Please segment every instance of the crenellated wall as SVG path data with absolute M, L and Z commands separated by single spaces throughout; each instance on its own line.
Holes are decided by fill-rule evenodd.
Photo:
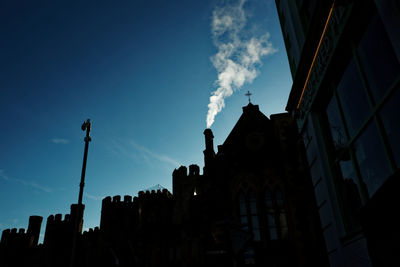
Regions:
M 123 201 L 119 195 L 113 197 L 109 196 L 105 197 L 102 202 L 102 206 L 100 228 L 102 234 L 106 239 L 113 240 L 117 240 L 124 236 L 128 236 L 132 237 L 138 232 L 138 228 L 142 228 L 154 224 L 166 222 L 171 215 L 173 198 L 171 193 L 166 189 L 161 190 L 144 191 L 139 192 L 136 198 L 125 194 Z
M 29 221 L 28 229 L 26 232 L 24 228 L 16 229 L 18 228 L 7 229 L 3 230 L 1 239 L 0 243 L 2 247 L 25 248 L 29 248 L 34 247 L 38 245 L 38 241 L 42 220 L 43 218 L 40 216 L 30 216 Z
M 24 228 L 16 229 L 18 228 L 13 228 L 11 229 L 7 229 L 3 230 L 2 235 L 1 242 L 2 246 L 10 247 L 15 248 L 24 248 L 28 247 L 29 242 L 29 238 Z
M 132 196 L 126 195 L 121 202 L 121 196 L 118 195 L 113 197 L 108 196 L 102 200 L 102 205 L 100 227 L 102 232 L 106 238 L 110 238 L 114 235 L 116 239 L 123 233 L 131 233 L 131 226 L 135 224 L 137 220 L 137 215 L 136 217 L 135 211 L 137 208 L 137 197 L 132 198 Z
M 39 237 L 42 220 L 43 218 L 40 216 L 30 216 L 29 221 L 28 229 L 26 232 L 24 228 L 16 229 L 18 228 L 7 229 L 3 230 L 1 239 L 0 244 L 0 266 L 39 266 L 34 264 L 38 262 L 38 261 L 34 254 L 41 250 L 38 244 L 38 237 Z
M 189 166 L 189 173 L 187 167 L 181 166 L 173 171 L 172 177 L 173 181 L 173 193 L 174 197 L 178 200 L 186 199 L 193 195 L 195 190 L 197 194 L 202 190 L 203 187 L 201 183 L 201 179 L 203 175 L 200 175 L 200 169 L 198 165 L 193 164 Z
M 98 242 L 98 240 L 100 236 L 100 228 L 98 227 L 94 227 L 96 228 L 90 228 L 82 233 L 81 239 L 83 242 L 84 243 L 94 243 Z
M 78 224 L 76 231 L 80 234 L 82 230 L 84 205 L 72 204 L 70 208 L 70 214 L 65 214 L 63 219 L 62 214 L 57 214 L 48 216 L 43 245 L 46 247 L 51 247 L 66 248 L 71 246 L 72 238 L 73 237 L 74 225 Z
M 72 233 L 72 227 L 71 218 L 70 214 L 65 214 L 64 219 L 62 218 L 62 214 L 57 214 L 53 215 L 49 215 L 47 219 L 47 223 L 45 232 L 44 243 L 43 243 L 45 247 L 58 246 L 62 246 L 66 242 L 71 239 Z

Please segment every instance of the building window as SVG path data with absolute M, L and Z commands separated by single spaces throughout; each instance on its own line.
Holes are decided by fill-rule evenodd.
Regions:
M 379 16 L 375 14 L 359 43 L 353 51 L 353 56 L 340 80 L 328 105 L 326 110 L 333 146 L 333 155 L 334 165 L 339 167 L 341 178 L 339 187 L 346 192 L 356 191 L 354 185 L 358 187 L 361 197 L 365 196 L 365 200 L 374 194 L 394 169 L 399 167 L 400 161 L 399 149 L 400 143 L 397 139 L 400 133 L 398 123 L 400 110 L 398 106 L 400 98 L 397 90 L 400 78 L 400 65 L 384 26 Z M 345 200 L 349 198 L 345 196 L 341 197 Z
M 360 220 L 361 194 L 359 188 L 359 180 L 353 163 L 348 145 L 348 134 L 346 131 L 345 126 L 340 113 L 338 102 L 334 95 L 327 107 L 326 114 L 329 125 L 332 142 L 333 159 L 335 160 L 335 165 L 338 169 L 339 173 L 338 174 L 336 186 L 337 193 L 342 204 L 342 209 L 347 232 L 350 233 L 360 229 Z
M 333 91 L 333 95 L 326 107 L 325 113 L 328 123 L 327 132 L 330 137 L 326 138 L 328 151 L 334 177 L 338 200 L 341 204 L 346 232 L 351 233 L 360 229 L 360 208 L 382 185 L 394 169 L 400 167 L 400 142 L 398 138 L 400 134 L 399 118 L 400 110 L 400 94 L 399 90 L 400 74 L 400 64 L 384 26 L 377 13 L 371 21 L 359 43 L 354 45 L 353 56 Z
M 253 238 L 256 242 L 260 240 L 260 234 L 259 221 L 257 207 L 256 199 L 255 195 L 253 191 L 250 191 L 246 196 L 241 192 L 239 195 L 239 209 L 240 221 L 243 230 L 249 231 L 253 234 Z
M 344 126 L 343 122 L 342 122 L 340 114 L 337 103 L 335 98 L 332 98 L 329 104 L 328 105 L 326 112 L 329 124 L 330 131 L 332 138 L 334 153 L 335 153 L 337 157 L 342 157 L 346 155 L 342 155 L 347 145 L 347 137 Z
M 266 188 L 265 193 L 265 205 L 266 209 L 267 225 L 270 240 L 274 240 L 278 239 L 277 228 L 277 226 L 275 218 L 275 210 L 272 195 L 270 190 Z
M 246 200 L 244 194 L 241 192 L 239 195 L 239 201 L 240 217 L 240 221 L 243 230 L 248 230 L 248 222 L 247 213 Z
M 361 193 L 360 188 L 363 182 L 360 184 L 358 176 L 353 163 L 348 143 L 349 137 L 343 118 L 339 108 L 339 102 L 334 94 L 327 107 L 326 112 L 327 119 L 329 124 L 329 128 L 331 136 L 331 151 L 333 151 L 333 155 L 334 165 L 338 171 L 336 183 L 336 189 L 338 197 L 341 201 L 342 207 L 342 214 L 347 233 L 351 233 L 360 229 L 360 219 L 361 197 Z
M 370 106 L 368 102 L 367 95 L 363 86 L 361 78 L 354 60 L 352 59 L 349 64 L 343 75 L 341 80 L 337 88 L 337 91 L 345 118 L 346 124 L 348 128 L 350 136 L 354 136 L 357 131 L 365 120 L 370 112 Z
M 313 135 L 312 136 L 313 130 L 311 117 L 309 116 L 305 125 L 304 129 L 305 129 L 302 134 L 306 149 L 306 153 L 308 161 L 308 162 L 310 164 L 310 168 L 315 162 L 317 157 L 317 146 L 316 141 Z
M 254 192 L 251 191 L 249 194 L 249 214 L 251 222 L 253 235 L 254 235 L 254 240 L 259 242 L 260 238 L 259 220 L 258 215 L 256 202 L 256 198 Z
M 362 178 L 366 185 L 367 189 L 369 195 L 372 196 L 390 174 L 390 168 L 389 163 L 385 154 L 384 148 L 381 141 L 375 122 L 371 121 L 366 129 L 355 142 L 354 147 L 356 157 Z
M 400 72 L 400 64 L 397 58 L 392 45 L 380 17 L 376 14 L 372 20 L 359 44 L 357 51 L 358 53 L 360 62 L 373 97 L 374 102 L 378 103 L 389 89 L 390 89 Z
M 348 160 L 340 160 L 339 165 L 342 177 L 339 181 L 339 185 L 338 185 L 342 197 L 343 203 L 343 210 L 347 232 L 351 233 L 356 231 L 360 229 L 360 213 L 362 204 L 361 200 L 361 196 L 357 179 L 357 174 L 353 163 L 350 159 Z M 365 187 L 364 183 L 361 179 L 361 184 L 364 189 Z
M 398 86 L 393 95 L 385 105 L 380 112 L 383 124 L 389 143 L 392 152 L 394 157 L 395 162 L 398 169 L 400 166 L 400 125 L 399 121 L 400 107 L 399 102 L 400 104 L 400 89 Z
M 275 193 L 276 205 L 277 217 L 279 225 L 279 231 L 281 239 L 286 239 L 288 236 L 288 231 L 287 218 L 285 209 L 284 205 L 284 201 L 282 193 L 280 189 L 276 189 Z

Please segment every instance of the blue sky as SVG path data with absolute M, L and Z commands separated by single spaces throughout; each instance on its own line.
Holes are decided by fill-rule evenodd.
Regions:
M 267 115 L 283 112 L 292 82 L 274 1 L 270 0 L 226 1 L 209 0 L 205 1 L 134 1 L 3 1 L 0 5 L 0 115 L 0 229 L 27 227 L 29 215 L 42 215 L 45 221 L 50 214 L 68 213 L 70 204 L 77 203 L 84 144 L 84 132 L 79 128 L 86 118 L 92 118 L 92 140 L 90 144 L 83 201 L 86 205 L 84 228 L 99 226 L 100 221 L 101 199 L 109 195 L 136 195 L 138 191 L 160 184 L 172 191 L 172 171 L 181 165 L 199 164 L 203 168 L 204 135 L 211 94 L 219 88 L 228 90 L 221 79 L 228 71 L 224 64 L 217 65 L 215 60 L 223 45 L 230 42 L 241 45 L 229 59 L 245 67 L 248 75 L 238 82 L 238 72 L 231 77 L 233 95 L 224 98 L 225 107 L 217 114 L 211 127 L 215 137 L 215 146 L 222 143 L 242 113 L 242 106 L 247 105 L 246 90 L 252 91 L 252 103 L 259 104 L 262 112 Z M 252 39 L 260 42 L 258 53 L 249 64 L 245 65 L 243 44 L 249 44 Z M 214 24 L 218 18 L 225 24 Z M 44 234 L 45 222 L 40 233 Z M 230 28 L 221 31 L 221 26 Z

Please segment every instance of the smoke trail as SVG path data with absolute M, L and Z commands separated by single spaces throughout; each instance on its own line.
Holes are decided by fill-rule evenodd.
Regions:
M 261 62 L 261 57 L 267 55 L 271 54 L 277 51 L 269 40 L 270 36 L 268 32 L 262 36 L 247 38 L 245 36 L 245 28 L 247 20 L 245 11 L 243 7 L 247 0 L 239 0 L 239 2 L 215 8 L 213 12 L 211 27 L 214 44 L 218 49 L 217 54 L 212 57 L 211 60 L 218 73 L 218 79 L 216 80 L 217 90 L 212 93 L 208 106 L 207 123 L 207 128 L 210 128 L 214 121 L 215 117 L 222 109 L 225 105 L 224 99 L 232 95 L 235 90 L 239 90 L 245 82 L 251 83 L 255 79 L 258 74 L 256 68 Z

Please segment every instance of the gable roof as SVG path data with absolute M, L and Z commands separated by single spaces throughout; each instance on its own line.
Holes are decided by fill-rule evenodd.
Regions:
M 272 122 L 259 110 L 259 106 L 249 103 L 247 106 L 243 107 L 243 112 L 241 116 L 226 139 L 223 145 L 218 146 L 219 153 L 221 151 L 225 152 L 245 149 L 246 145 L 246 139 L 249 135 L 254 134 L 262 135 L 265 142 L 272 142 L 273 136 Z

